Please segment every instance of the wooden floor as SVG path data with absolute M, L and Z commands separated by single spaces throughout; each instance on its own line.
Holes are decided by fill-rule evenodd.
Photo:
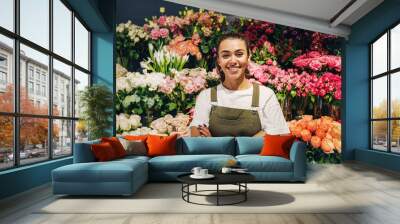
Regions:
M 244 223 L 248 224 L 259 223 L 287 223 L 291 224 L 298 223 L 310 224 L 317 223 L 359 223 L 400 224 L 400 174 L 387 171 L 358 163 L 348 163 L 339 165 L 313 165 L 309 167 L 308 178 L 308 183 L 316 183 L 324 187 L 350 203 L 354 201 L 361 201 L 368 205 L 360 213 L 354 214 L 149 214 L 39 214 L 33 213 L 36 209 L 54 200 L 49 184 L 2 201 L 0 201 L 0 223 L 9 224 L 13 223 L 42 224 L 59 223 L 110 224 L 159 224 L 188 224 L 192 223 L 205 224 L 212 224 L 227 223 L 231 224 Z M 325 203 L 322 201 L 315 201 L 315 203 Z

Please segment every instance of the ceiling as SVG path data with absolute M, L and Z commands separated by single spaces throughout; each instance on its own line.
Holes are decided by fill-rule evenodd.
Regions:
M 351 25 L 357 21 L 378 5 L 384 0 L 247 0 L 249 1 L 241 0 L 165 0 L 167 1 L 189 6 L 217 11 L 222 13 L 246 17 L 270 22 L 278 24 L 300 28 L 308 30 L 337 35 L 347 38 L 351 31 Z

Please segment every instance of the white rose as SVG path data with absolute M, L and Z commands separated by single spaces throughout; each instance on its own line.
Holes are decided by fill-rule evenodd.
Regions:
M 131 115 L 129 118 L 130 125 L 131 125 L 133 129 L 135 129 L 141 126 L 142 125 L 141 122 L 141 117 L 138 115 Z

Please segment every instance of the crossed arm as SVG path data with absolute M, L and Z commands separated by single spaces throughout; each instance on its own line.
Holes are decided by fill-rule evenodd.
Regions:
M 192 137 L 210 137 L 212 136 L 207 126 L 203 125 L 200 125 L 197 127 L 192 126 L 190 132 Z M 262 130 L 261 130 L 252 137 L 261 137 L 265 135 L 265 132 Z

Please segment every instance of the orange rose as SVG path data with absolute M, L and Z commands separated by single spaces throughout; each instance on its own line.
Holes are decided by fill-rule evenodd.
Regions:
M 315 133 L 315 135 L 322 139 L 325 138 L 326 132 L 325 131 L 321 129 L 317 129 Z
M 303 115 L 302 118 L 302 120 L 309 121 L 310 121 L 314 118 L 313 117 L 312 115 Z
M 303 129 L 306 129 L 307 127 L 308 121 L 303 120 L 299 120 L 297 124 L 299 126 Z
M 327 121 L 329 123 L 333 122 L 333 118 L 329 116 L 323 116 L 320 118 L 324 121 Z
M 330 133 L 334 139 L 335 138 L 340 139 L 341 137 L 341 131 L 337 126 L 333 126 L 330 131 Z
M 302 129 L 300 126 L 297 126 L 294 130 L 293 134 L 298 138 L 300 138 L 301 137 L 301 133 Z
M 296 127 L 296 122 L 294 121 L 295 122 L 291 121 L 289 123 L 288 121 L 288 126 L 290 131 L 293 132 L 294 132 L 294 131 Z
M 319 130 L 320 129 L 324 131 L 328 131 L 329 127 L 329 124 L 326 122 L 324 121 L 323 120 L 319 126 Z
M 319 148 L 321 145 L 321 138 L 317 136 L 312 136 L 311 139 L 311 144 L 313 148 Z
M 336 150 L 340 153 L 341 153 L 341 140 L 339 139 L 333 139 L 333 143 Z
M 301 137 L 303 141 L 308 142 L 311 140 L 311 132 L 309 130 L 305 129 L 303 129 L 300 134 L 301 134 Z
M 309 121 L 307 125 L 307 129 L 311 132 L 313 132 L 317 129 L 317 125 L 315 121 L 316 120 L 311 120 L 313 121 Z
M 325 138 L 327 139 L 331 139 L 332 141 L 333 138 L 329 132 L 327 134 L 326 132 Z
M 333 153 L 333 150 L 335 146 L 334 145 L 331 139 L 324 138 L 321 142 L 321 148 L 326 154 Z

